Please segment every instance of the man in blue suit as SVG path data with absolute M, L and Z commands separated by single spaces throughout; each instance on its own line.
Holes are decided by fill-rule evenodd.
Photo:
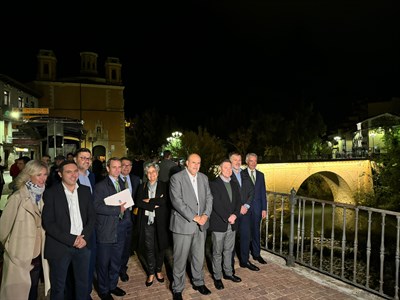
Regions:
M 80 148 L 75 152 L 74 161 L 76 162 L 79 171 L 78 184 L 88 186 L 92 195 L 94 190 L 95 182 L 95 177 L 94 173 L 89 170 L 92 162 L 92 158 L 91 151 L 87 148 Z M 90 254 L 90 260 L 88 276 L 88 300 L 91 300 L 91 294 L 93 286 L 93 282 L 95 277 L 96 251 L 96 236 L 95 231 L 92 235 L 91 240 L 89 244 Z M 70 296 L 68 291 L 69 285 L 67 281 L 67 295 L 66 299 L 73 299 L 75 298 Z
M 175 174 L 170 178 L 170 197 L 172 205 L 170 224 L 170 229 L 173 234 L 173 280 L 172 287 L 174 300 L 178 300 L 182 299 L 182 294 L 185 284 L 186 263 L 189 257 L 191 257 L 191 268 L 193 279 L 193 288 L 205 296 L 212 292 L 205 286 L 203 266 L 205 253 L 205 248 L 206 232 L 209 225 L 208 219 L 212 211 L 213 200 L 207 176 L 199 171 L 200 167 L 201 159 L 197 153 L 190 154 L 186 162 L 187 168 Z
M 250 178 L 254 186 L 254 199 L 250 208 L 251 216 L 250 218 L 251 222 L 251 247 L 250 247 L 253 258 L 255 260 L 262 264 L 268 263 L 261 257 L 260 252 L 260 225 L 261 219 L 265 218 L 267 213 L 266 206 L 267 201 L 266 196 L 266 191 L 265 178 L 264 174 L 256 169 L 258 156 L 254 153 L 248 153 L 246 156 L 246 160 L 247 168 L 243 170 Z
M 131 207 L 129 207 L 128 216 L 129 216 L 126 223 L 126 233 L 124 249 L 122 254 L 121 261 L 121 266 L 119 272 L 119 274 L 121 281 L 125 282 L 129 280 L 129 277 L 127 273 L 129 258 L 132 251 L 132 243 L 133 231 L 134 215 Z M 140 179 L 137 175 L 131 174 L 132 166 L 132 161 L 127 157 L 123 157 L 120 159 L 122 164 L 120 178 L 124 183 L 124 187 L 129 189 L 132 197 L 135 201 L 136 192 L 140 184 Z
M 96 184 L 94 192 L 94 205 L 97 216 L 95 226 L 97 242 L 97 273 L 98 291 L 99 295 L 102 300 L 113 300 L 112 294 L 121 297 L 127 293 L 117 286 L 119 277 L 119 272 L 121 265 L 121 260 L 126 238 L 126 232 L 130 219 L 129 211 L 124 207 L 125 202 L 118 206 L 105 205 L 104 199 L 109 196 L 113 195 L 125 189 L 124 182 L 120 177 L 121 169 L 121 162 L 119 158 L 115 157 L 111 157 L 107 162 L 107 168 L 108 176 Z
M 259 271 L 259 268 L 250 262 L 249 259 L 251 232 L 251 209 L 254 199 L 254 187 L 247 172 L 241 169 L 242 161 L 241 154 L 234 152 L 229 155 L 229 159 L 232 164 L 232 171 L 231 180 L 239 185 L 240 189 L 241 204 L 239 218 L 239 245 L 237 253 L 239 258 L 241 268 L 247 268 L 253 271 Z M 232 256 L 232 264 L 234 265 L 233 254 Z

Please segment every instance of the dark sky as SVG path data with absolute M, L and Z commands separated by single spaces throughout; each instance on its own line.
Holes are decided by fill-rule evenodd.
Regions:
M 79 72 L 79 51 L 91 51 L 99 53 L 99 70 L 108 56 L 119 57 L 123 66 L 123 78 L 126 89 L 125 97 L 128 116 L 156 106 L 155 102 L 161 102 L 162 112 L 183 115 L 199 123 L 210 110 L 221 113 L 235 102 L 243 103 L 244 111 L 250 111 L 253 106 L 266 111 L 284 111 L 293 109 L 293 104 L 302 100 L 314 103 L 317 109 L 322 112 L 328 124 L 347 113 L 353 102 L 362 99 L 378 100 L 400 95 L 400 48 L 399 1 L 307 1 L 295 0 L 189 1 L 165 1 L 158 3 L 150 1 L 134 1 L 127 6 L 112 2 L 103 7 L 98 4 L 89 9 L 81 6 L 37 7 L 18 9 L 3 20 L 0 65 L 0 72 L 22 81 L 33 80 L 36 70 L 36 56 L 40 48 L 54 50 L 58 60 L 58 75 L 71 75 Z M 12 57 L 19 57 L 15 64 L 10 64 Z

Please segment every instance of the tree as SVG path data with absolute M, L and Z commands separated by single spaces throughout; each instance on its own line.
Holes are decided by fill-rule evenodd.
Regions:
M 384 140 L 385 146 L 387 153 L 381 155 L 375 159 L 377 168 L 373 176 L 375 197 L 372 206 L 386 209 L 400 211 L 400 131 L 400 126 L 393 126 L 389 125 L 384 127 L 384 133 L 385 131 Z
M 227 151 L 222 140 L 215 136 L 209 134 L 206 129 L 198 128 L 198 134 L 192 131 L 184 132 L 181 138 L 182 146 L 179 152 L 179 156 L 187 158 L 189 154 L 193 153 L 197 153 L 201 158 L 201 164 L 200 171 L 207 175 L 210 179 L 215 177 L 216 173 L 216 168 L 222 160 L 227 158 Z
M 136 116 L 129 121 L 131 125 L 126 131 L 126 144 L 129 150 L 129 155 L 143 154 L 149 156 L 153 156 L 160 153 L 162 146 L 172 130 L 170 129 L 176 127 L 175 123 L 175 119 L 167 116 L 162 116 L 154 109 L 152 110 L 148 110 Z
M 244 154 L 248 152 L 249 147 L 251 144 L 252 135 L 252 131 L 251 128 L 246 128 L 248 129 L 243 128 L 239 128 L 236 132 L 230 134 L 229 137 L 228 143 L 232 145 L 238 153 Z

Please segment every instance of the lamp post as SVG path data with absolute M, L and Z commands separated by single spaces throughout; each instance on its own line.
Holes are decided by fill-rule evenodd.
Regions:
M 170 137 L 167 137 L 168 144 L 166 148 L 168 149 L 170 149 L 174 156 L 179 149 L 180 149 L 181 145 L 181 141 L 180 139 L 182 135 L 182 132 L 176 131 L 174 132 L 172 132 Z

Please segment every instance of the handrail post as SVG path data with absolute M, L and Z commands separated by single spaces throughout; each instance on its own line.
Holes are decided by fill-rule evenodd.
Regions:
M 289 249 L 289 254 L 287 258 L 286 265 L 292 267 L 294 267 L 295 258 L 293 253 L 294 245 L 294 223 L 295 211 L 296 201 L 295 199 L 296 191 L 293 187 L 290 192 L 290 200 L 289 198 L 290 206 L 290 228 Z

